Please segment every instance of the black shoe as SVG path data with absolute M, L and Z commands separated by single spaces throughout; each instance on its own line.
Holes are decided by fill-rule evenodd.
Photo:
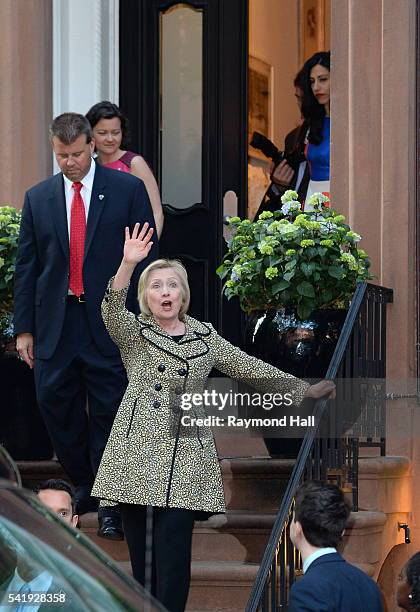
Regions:
M 119 517 L 111 516 L 106 516 L 102 517 L 98 517 L 99 528 L 97 532 L 98 536 L 112 540 L 118 540 L 120 541 L 124 539 L 124 533 L 122 527 L 121 520 Z
M 80 498 L 76 496 L 75 503 L 75 513 L 79 515 L 79 516 L 90 512 L 97 512 L 98 510 L 99 503 L 98 499 L 89 496 Z

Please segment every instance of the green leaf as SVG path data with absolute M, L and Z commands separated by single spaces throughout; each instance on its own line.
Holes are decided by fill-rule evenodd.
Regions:
M 221 264 L 216 270 L 217 275 L 222 279 L 227 275 L 228 271 L 229 270 L 225 268 L 224 264 Z
M 297 286 L 297 290 L 300 295 L 311 298 L 315 297 L 315 294 L 313 285 L 307 281 L 304 281 L 298 285 Z
M 294 259 L 290 261 L 285 265 L 285 271 L 290 271 L 292 270 L 296 267 L 297 261 Z
M 290 286 L 290 282 L 289 282 L 285 279 L 284 279 L 272 285 L 272 294 L 274 295 L 282 291 Z
M 323 291 L 323 301 L 326 303 L 331 302 L 333 298 L 332 291 L 330 290 L 325 290 L 327 291 Z
M 277 257 L 271 256 L 270 259 L 270 266 L 273 267 L 282 262 L 284 258 L 282 257 Z
M 344 269 L 340 267 L 336 266 L 330 266 L 328 269 L 328 274 L 332 277 L 341 280 L 345 275 L 346 274 Z
M 294 277 L 295 273 L 295 269 L 291 270 L 291 271 L 284 274 L 283 277 L 286 281 L 289 281 Z
M 312 304 L 307 303 L 305 302 L 301 302 L 297 307 L 297 313 L 300 319 L 303 320 L 307 319 L 311 313 L 313 309 Z
M 300 266 L 300 268 L 306 277 L 308 277 L 312 276 L 315 266 L 315 264 L 314 263 L 310 263 L 302 262 Z

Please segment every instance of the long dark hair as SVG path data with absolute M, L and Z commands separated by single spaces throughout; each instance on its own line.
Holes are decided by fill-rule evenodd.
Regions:
M 330 51 L 326 52 L 319 52 L 310 57 L 305 63 L 300 73 L 300 81 L 303 92 L 302 105 L 302 113 L 310 129 L 308 137 L 309 142 L 315 144 L 320 144 L 323 140 L 322 136 L 323 122 L 325 115 L 325 110 L 324 106 L 318 102 L 313 93 L 310 81 L 310 74 L 313 67 L 317 65 L 321 65 L 330 71 Z

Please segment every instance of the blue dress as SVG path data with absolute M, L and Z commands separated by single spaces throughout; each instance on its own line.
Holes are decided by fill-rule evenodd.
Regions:
M 305 149 L 305 154 L 309 165 L 311 178 L 308 187 L 307 194 L 305 200 L 307 201 L 312 194 L 317 193 L 322 193 L 329 197 L 330 191 L 330 117 L 324 117 L 322 134 L 323 138 L 320 144 L 316 144 L 308 143 Z M 309 209 L 305 203 L 305 211 Z

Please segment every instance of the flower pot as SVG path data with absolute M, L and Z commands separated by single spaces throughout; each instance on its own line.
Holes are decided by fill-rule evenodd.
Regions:
M 14 460 L 44 460 L 51 459 L 53 455 L 53 448 L 47 431 L 44 424 L 37 404 L 33 372 L 26 364 L 18 359 L 12 334 L 13 331 L 11 327 L 0 329 L 0 380 L 2 415 L 0 422 L 0 442 L 10 454 Z
M 347 310 L 317 310 L 312 312 L 309 319 L 301 321 L 292 309 L 280 309 L 252 313 L 248 319 L 245 331 L 245 351 L 273 365 L 282 370 L 300 378 L 309 379 L 321 379 L 325 376 L 347 314 Z M 294 439 L 265 438 L 265 442 L 271 455 L 297 456 L 302 439 Z

